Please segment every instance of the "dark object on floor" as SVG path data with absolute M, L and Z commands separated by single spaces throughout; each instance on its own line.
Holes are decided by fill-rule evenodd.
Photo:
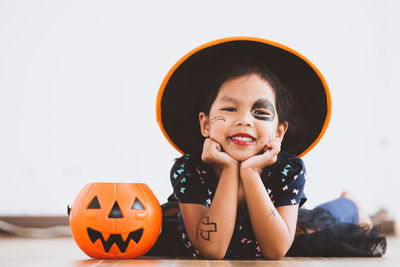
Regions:
M 303 229 L 304 234 L 296 236 L 287 256 L 308 256 L 331 257 L 379 257 L 385 254 L 386 250 L 386 238 L 380 235 L 376 228 L 367 230 L 357 225 L 348 223 L 337 223 L 335 218 L 331 216 L 328 212 L 322 209 L 309 210 L 305 209 L 299 209 L 298 226 Z M 316 232 L 308 233 L 307 229 L 311 229 Z
M 145 254 L 145 256 L 187 256 L 186 250 L 184 246 L 180 235 L 179 235 L 177 230 L 178 226 L 178 220 L 179 206 L 177 202 L 168 202 L 161 205 L 162 211 L 162 230 L 160 235 L 158 239 L 152 249 Z

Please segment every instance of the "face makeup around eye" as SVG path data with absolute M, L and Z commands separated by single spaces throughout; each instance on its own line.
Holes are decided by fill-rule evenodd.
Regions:
M 275 115 L 276 115 L 274 106 L 271 102 L 271 101 L 265 98 L 264 98 L 257 100 L 253 105 L 251 109 L 253 116 L 257 119 L 265 121 L 272 121 L 275 119 Z

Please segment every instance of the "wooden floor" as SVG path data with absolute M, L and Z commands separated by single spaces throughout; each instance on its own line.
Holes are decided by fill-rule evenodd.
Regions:
M 19 238 L 4 236 L 0 236 L 0 267 L 25 266 L 58 267 L 69 266 L 78 267 L 83 266 L 87 267 L 92 266 L 100 267 L 105 266 L 168 266 L 181 267 L 188 266 L 201 267 L 216 266 L 220 267 L 231 266 L 244 266 L 248 267 L 257 266 L 349 266 L 377 266 L 382 267 L 391 266 L 396 267 L 400 266 L 400 238 L 388 238 L 388 246 L 386 255 L 381 258 L 330 258 L 288 257 L 278 261 L 258 260 L 223 260 L 219 261 L 159 258 L 146 258 L 126 260 L 98 260 L 88 258 L 75 244 L 72 238 L 34 239 Z

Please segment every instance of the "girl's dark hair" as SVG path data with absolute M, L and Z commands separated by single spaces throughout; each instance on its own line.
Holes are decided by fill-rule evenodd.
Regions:
M 296 114 L 292 114 L 296 104 L 291 93 L 282 83 L 277 76 L 268 69 L 260 60 L 252 58 L 239 58 L 227 61 L 226 61 L 216 65 L 214 71 L 211 72 L 208 92 L 209 92 L 201 102 L 203 104 L 198 108 L 208 116 L 212 105 L 216 98 L 220 88 L 226 81 L 243 76 L 251 74 L 255 74 L 260 76 L 264 80 L 271 86 L 275 94 L 276 108 L 279 120 L 279 123 L 288 122 L 292 131 L 298 127 L 296 118 Z

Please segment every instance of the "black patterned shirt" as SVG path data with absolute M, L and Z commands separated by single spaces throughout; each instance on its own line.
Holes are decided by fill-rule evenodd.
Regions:
M 209 207 L 211 204 L 218 185 L 218 178 L 210 165 L 203 162 L 199 158 L 186 153 L 182 158 L 177 159 L 171 170 L 170 177 L 174 192 L 169 199 L 184 203 L 192 203 L 199 204 Z M 261 174 L 261 178 L 271 200 L 275 207 L 299 204 L 299 207 L 303 205 L 306 200 L 304 189 L 306 173 L 303 161 L 299 158 L 286 152 L 279 152 L 277 162 L 265 168 Z M 244 208 L 244 211 L 237 215 L 233 235 L 227 251 L 226 258 L 245 258 L 262 257 L 260 249 L 254 235 L 251 224 L 248 210 Z M 200 256 L 198 251 L 192 245 L 187 235 L 181 215 L 179 221 L 178 232 L 181 234 L 183 243 L 187 249 L 188 254 L 196 257 Z

